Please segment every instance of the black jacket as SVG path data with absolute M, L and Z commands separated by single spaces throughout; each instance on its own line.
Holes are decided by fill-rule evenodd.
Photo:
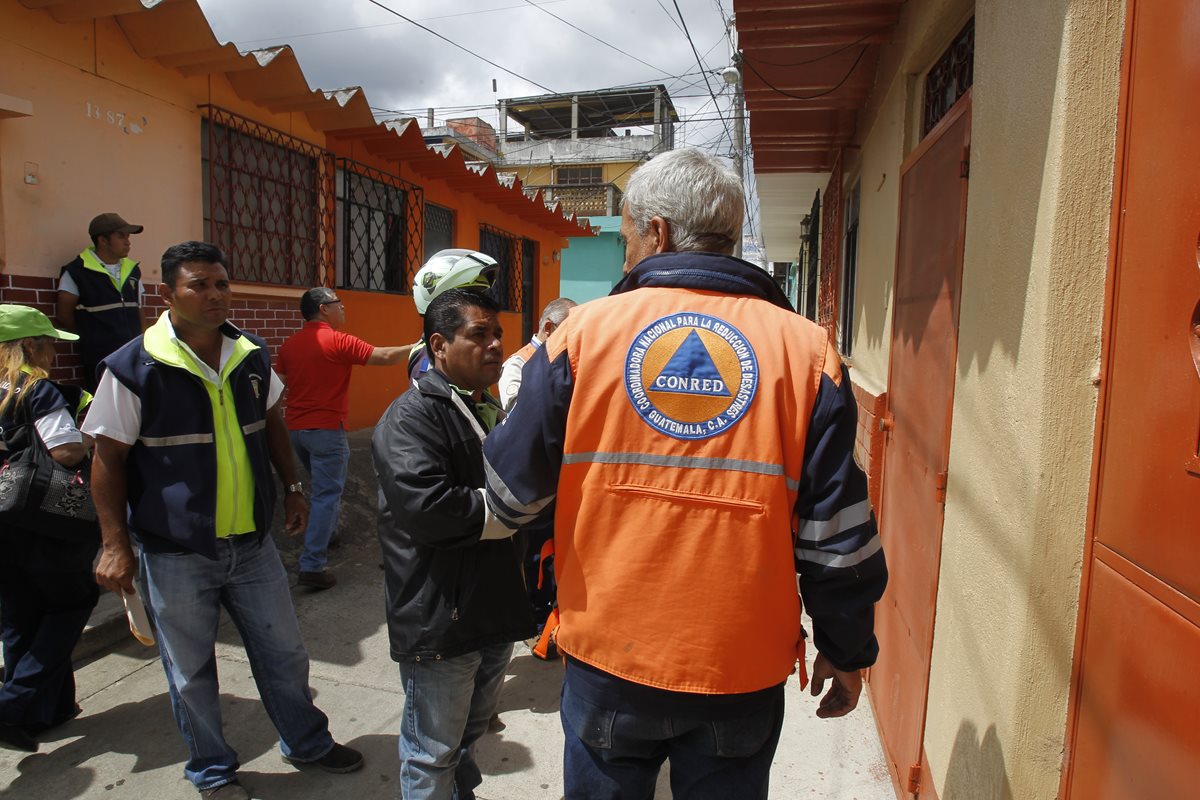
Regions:
M 536 630 L 527 601 L 519 553 L 513 539 L 481 540 L 485 510 L 482 489 L 485 479 L 481 439 L 452 397 L 450 386 L 441 374 L 432 370 L 390 405 L 376 426 L 372 441 L 373 460 L 380 487 L 379 535 L 386 568 L 385 595 L 392 659 L 450 658 L 491 645 L 515 641 L 533 636 Z

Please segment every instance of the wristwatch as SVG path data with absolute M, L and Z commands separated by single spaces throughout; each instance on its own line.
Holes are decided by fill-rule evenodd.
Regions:
M 285 494 L 298 493 L 303 493 L 303 486 L 302 482 L 297 481 L 297 482 L 285 486 Z

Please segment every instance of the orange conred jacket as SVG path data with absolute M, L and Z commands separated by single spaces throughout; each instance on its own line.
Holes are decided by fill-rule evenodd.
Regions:
M 510 528 L 532 525 L 554 510 L 561 652 L 620 678 L 660 689 L 709 694 L 747 693 L 779 684 L 794 671 L 802 638 L 797 577 L 814 621 L 817 646 L 844 670 L 874 662 L 873 606 L 886 583 L 886 571 L 862 472 L 854 463 L 855 408 L 844 369 L 824 330 L 794 313 L 769 276 L 742 261 L 709 253 L 655 255 L 644 261 L 607 298 L 578 306 L 524 369 L 522 402 L 486 442 L 489 507 Z

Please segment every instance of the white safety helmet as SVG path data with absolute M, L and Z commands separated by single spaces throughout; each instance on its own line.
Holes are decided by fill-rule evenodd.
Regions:
M 458 288 L 475 288 L 485 290 L 492 286 L 498 268 L 497 261 L 481 252 L 464 249 L 446 249 L 435 253 L 415 275 L 412 290 L 414 302 L 418 313 L 423 316 L 432 300 L 449 289 Z

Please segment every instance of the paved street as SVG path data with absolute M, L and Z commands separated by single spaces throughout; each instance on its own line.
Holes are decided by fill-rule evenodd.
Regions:
M 231 622 L 223 621 L 218 654 L 226 735 L 242 759 L 242 780 L 255 798 L 301 800 L 321 798 L 389 799 L 396 798 L 397 728 L 403 701 L 396 666 L 389 658 L 383 613 L 382 578 L 373 523 L 371 479 L 362 434 L 356 434 L 350 488 L 341 531 L 342 545 L 330 554 L 340 585 L 323 593 L 294 589 L 297 611 L 312 659 L 311 685 L 337 739 L 364 751 L 368 763 L 360 773 L 342 776 L 299 770 L 281 762 L 273 730 L 259 702 L 240 640 Z M 156 651 L 122 637 L 119 644 L 80 663 L 77 675 L 82 716 L 45 737 L 39 753 L 31 755 L 0 749 L 0 798 L 134 798 L 141 800 L 196 797 L 181 773 L 185 751 L 174 724 Z M 843 720 L 823 721 L 814 718 L 815 700 L 802 694 L 794 678 L 789 683 L 787 720 L 772 776 L 772 797 L 841 800 L 890 800 L 893 796 L 868 704 Z M 557 715 L 561 665 L 535 660 L 520 646 L 509 668 L 500 711 L 504 729 L 487 735 L 478 749 L 485 780 L 479 791 L 480 800 L 519 800 L 561 797 L 561 730 Z M 294 580 L 295 542 L 279 542 Z M 670 797 L 665 773 L 658 796 Z

